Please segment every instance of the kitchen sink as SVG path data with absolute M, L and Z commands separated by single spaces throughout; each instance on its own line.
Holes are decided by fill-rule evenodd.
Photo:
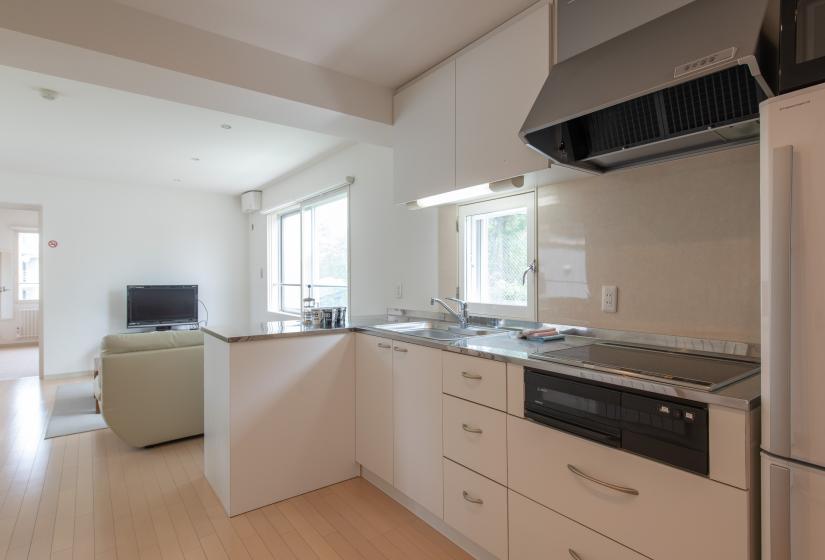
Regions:
M 508 332 L 507 330 L 473 325 L 463 328 L 454 323 L 431 321 L 421 321 L 417 322 L 395 323 L 374 326 L 375 329 L 385 330 L 401 334 L 435 340 L 450 341 L 479 336 L 483 336 Z

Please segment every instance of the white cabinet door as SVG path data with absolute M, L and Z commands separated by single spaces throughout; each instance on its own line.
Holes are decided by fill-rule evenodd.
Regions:
M 359 333 L 356 337 L 356 461 L 364 467 L 389 483 L 393 484 L 393 392 L 392 341 Z
M 822 529 L 825 525 L 825 470 L 776 458 L 762 454 L 762 556 L 763 560 L 804 560 L 822 557 L 822 552 L 825 548 L 825 534 Z
M 442 422 L 441 363 L 441 351 L 427 347 L 393 342 L 393 388 L 395 460 L 394 483 L 397 489 L 439 517 L 443 518 Z
M 550 6 L 545 4 L 506 26 L 475 47 L 458 57 L 456 64 L 456 149 L 456 187 L 465 187 L 507 178 L 548 167 L 547 159 L 526 146 L 517 135 L 547 77 L 550 65 Z
M 394 98 L 394 198 L 396 203 L 410 202 L 426 196 L 453 190 L 455 185 L 455 61 L 451 61 L 399 92 Z

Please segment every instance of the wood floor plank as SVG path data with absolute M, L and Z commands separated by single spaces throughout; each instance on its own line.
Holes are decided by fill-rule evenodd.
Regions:
M 132 449 L 108 429 L 43 440 L 43 431 L 59 384 L 81 381 L 86 378 L 51 380 L 28 379 L 0 382 L 0 504 L 0 560 L 466 560 L 471 557 L 364 479 L 356 478 L 229 519 L 203 474 L 203 438 L 193 438 L 145 449 Z

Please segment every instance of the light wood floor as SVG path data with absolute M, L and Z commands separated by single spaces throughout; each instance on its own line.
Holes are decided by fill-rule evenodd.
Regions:
M 0 346 L 0 380 L 15 379 L 26 377 L 39 375 L 39 349 L 37 345 L 23 345 L 12 344 Z
M 108 429 L 43 441 L 42 436 L 57 385 L 67 382 L 30 378 L 0 382 L 0 560 L 46 559 L 247 560 L 295 559 L 440 560 L 467 559 L 471 557 L 360 477 L 231 519 L 227 518 L 202 473 L 202 439 L 192 439 L 139 451 L 125 445 Z

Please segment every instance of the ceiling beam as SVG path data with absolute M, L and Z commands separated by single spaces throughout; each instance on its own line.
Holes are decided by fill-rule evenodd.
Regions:
M 0 5 L 0 64 L 216 110 L 381 145 L 390 145 L 392 114 L 392 93 L 390 89 L 270 51 L 184 25 L 106 0 L 4 0 Z

